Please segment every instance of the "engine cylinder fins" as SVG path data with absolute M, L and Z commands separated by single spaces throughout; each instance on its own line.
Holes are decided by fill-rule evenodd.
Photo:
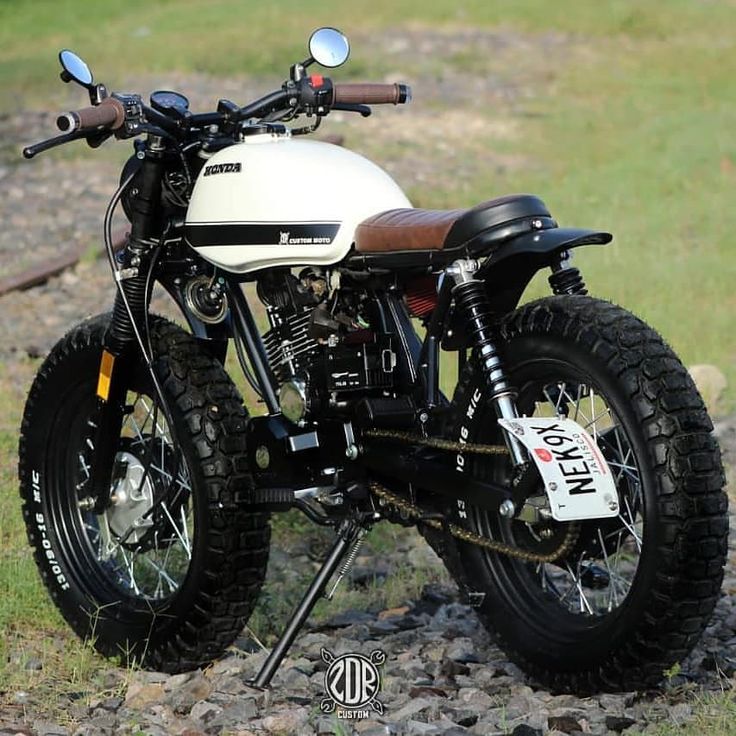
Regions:
M 304 311 L 283 318 L 280 324 L 274 327 L 263 336 L 263 343 L 271 369 L 280 384 L 299 371 L 309 366 L 319 347 L 319 342 L 309 335 L 310 312 Z
M 220 288 L 220 283 L 207 275 L 199 275 L 188 281 L 184 289 L 184 294 L 186 303 L 191 312 L 201 321 L 208 324 L 217 324 L 225 318 L 228 308 L 227 298 Z

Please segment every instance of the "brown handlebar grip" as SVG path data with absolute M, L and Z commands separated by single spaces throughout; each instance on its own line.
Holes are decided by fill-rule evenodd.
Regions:
M 99 105 L 84 108 L 61 115 L 57 119 L 57 126 L 60 130 L 72 132 L 76 130 L 106 128 L 114 130 L 122 126 L 125 119 L 125 110 L 121 102 L 114 98 L 110 97 L 103 100 Z
M 333 84 L 333 104 L 398 104 L 408 102 L 411 98 L 411 92 L 408 85 L 396 83 L 392 84 L 370 83 L 355 83 L 351 84 Z

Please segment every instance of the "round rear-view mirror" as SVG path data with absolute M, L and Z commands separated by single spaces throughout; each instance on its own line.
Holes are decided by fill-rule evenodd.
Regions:
M 341 32 L 336 29 L 327 27 L 323 27 L 315 31 L 311 36 L 309 42 L 309 51 L 312 58 L 318 63 L 323 66 L 332 68 L 342 65 L 348 58 L 350 49 L 348 40 Z
M 93 75 L 87 64 L 78 55 L 67 49 L 63 49 L 59 54 L 59 60 L 64 71 L 70 79 L 85 87 L 90 87 L 93 82 Z

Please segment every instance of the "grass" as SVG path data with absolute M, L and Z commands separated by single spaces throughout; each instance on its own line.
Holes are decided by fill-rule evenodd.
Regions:
M 378 78 L 399 72 L 422 82 L 414 88 L 418 100 L 430 89 L 465 77 L 521 86 L 507 101 L 464 96 L 452 111 L 440 103 L 426 109 L 411 129 L 412 109 L 398 111 L 393 134 L 390 115 L 344 125 L 348 143 L 388 166 L 393 161 L 434 161 L 436 177 L 400 179 L 415 203 L 434 208 L 466 205 L 510 191 L 539 192 L 561 224 L 609 229 L 617 236 L 612 247 L 583 249 L 575 255 L 592 292 L 623 304 L 659 328 L 687 363 L 713 363 L 724 371 L 731 385 L 723 408 L 735 408 L 736 342 L 733 336 L 736 272 L 731 201 L 736 188 L 736 81 L 731 68 L 736 35 L 733 0 L 720 2 L 612 0 L 606 3 L 528 0 L 443 0 L 421 4 L 414 0 L 320 0 L 307 9 L 294 0 L 265 3 L 252 0 L 174 0 L 82 3 L 69 0 L 0 0 L 0 115 L 19 109 L 56 109 L 70 94 L 58 81 L 57 49 L 70 46 L 87 59 L 99 79 L 111 84 L 153 72 L 198 72 L 219 76 L 283 76 L 293 61 L 304 57 L 309 31 L 323 23 L 343 28 L 354 41 L 352 58 L 335 78 Z M 105 664 L 71 634 L 46 597 L 29 554 L 19 516 L 15 472 L 17 433 L 24 392 L 35 365 L 0 365 L 0 691 L 0 707 L 18 691 L 31 689 L 53 701 L 53 693 L 85 692 L 85 698 L 110 687 Z M 720 695 L 694 696 L 695 719 L 686 728 L 663 726 L 661 734 L 735 734 L 736 701 L 731 690 Z M 360 592 L 343 588 L 329 611 L 372 604 L 390 607 L 411 596 L 434 572 L 422 569 Z M 451 36 L 466 29 L 494 31 L 496 41 L 480 36 L 460 49 L 395 58 L 384 38 L 430 30 Z M 250 625 L 267 642 L 296 599 L 302 581 L 299 575 L 290 580 L 275 579 Z M 277 520 L 276 538 L 288 548 L 312 528 L 292 515 Z M 372 533 L 376 550 L 396 543 L 401 531 L 381 526 Z M 509 123 L 509 136 L 469 125 L 471 120 Z M 527 298 L 547 292 L 542 276 L 530 288 Z M 91 155 L 87 148 L 69 148 L 61 156 Z M 34 657 L 45 663 L 41 670 L 24 669 Z M 120 160 L 122 147 L 98 154 Z M 440 128 L 452 113 L 452 127 Z

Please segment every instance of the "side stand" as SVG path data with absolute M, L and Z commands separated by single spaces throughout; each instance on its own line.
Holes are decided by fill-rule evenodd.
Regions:
M 364 525 L 353 519 L 344 521 L 337 532 L 337 537 L 329 553 L 288 623 L 286 628 L 261 668 L 257 676 L 249 684 L 256 688 L 263 689 L 267 688 L 297 635 L 318 600 L 322 595 L 327 584 L 339 565 L 346 552 L 359 537 Z

